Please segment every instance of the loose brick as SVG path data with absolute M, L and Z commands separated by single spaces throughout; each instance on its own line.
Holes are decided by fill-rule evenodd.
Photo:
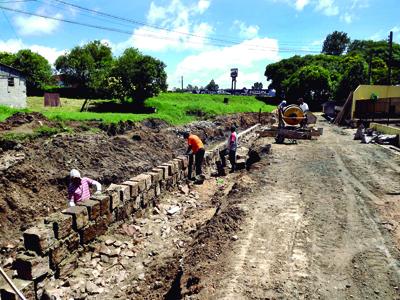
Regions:
M 73 227 L 76 231 L 77 230 L 85 226 L 89 221 L 88 211 L 86 207 L 80 206 L 76 206 L 74 207 L 70 207 L 62 211 L 62 213 L 69 215 L 71 215 L 73 219 Z
M 46 254 L 50 248 L 56 241 L 53 228 L 50 224 L 39 224 L 35 226 L 28 229 L 23 233 L 25 249 L 33 251 L 40 255 Z
M 110 213 L 111 205 L 110 195 L 107 195 L 103 194 L 101 195 L 95 195 L 90 198 L 92 200 L 98 201 L 100 204 L 100 215 L 105 215 L 109 213 Z
M 126 181 L 122 183 L 122 185 L 126 185 L 130 187 L 130 194 L 131 200 L 134 200 L 137 195 L 138 195 L 139 191 L 139 183 L 134 181 Z
M 30 256 L 23 254 L 18 254 L 15 262 L 14 266 L 17 271 L 18 277 L 25 280 L 35 280 L 45 276 L 51 272 L 49 268 L 49 258 L 47 257 L 34 256 Z
M 62 239 L 70 235 L 73 231 L 72 224 L 73 226 L 73 219 L 71 215 L 67 215 L 60 212 L 57 212 L 52 214 L 47 218 L 45 219 L 45 223 L 49 224 L 53 229 L 55 238 L 58 239 Z
M 143 173 L 144 174 L 140 174 L 130 179 L 130 181 L 138 182 L 139 184 L 139 191 L 141 192 L 150 188 L 152 184 L 152 180 L 151 175 Z
M 87 208 L 88 212 L 89 220 L 91 220 L 92 221 L 97 219 L 100 215 L 100 204 L 98 201 L 92 200 L 89 199 L 78 203 L 79 206 L 83 206 Z

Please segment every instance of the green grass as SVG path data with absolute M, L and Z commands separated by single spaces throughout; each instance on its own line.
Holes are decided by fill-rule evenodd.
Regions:
M 43 97 L 28 97 L 28 110 L 33 111 L 40 112 L 50 119 L 59 121 L 68 120 L 84 121 L 91 120 L 100 120 L 109 123 L 131 120 L 132 121 L 140 121 L 149 118 L 158 118 L 175 125 L 188 123 L 197 119 L 195 115 L 190 115 L 186 112 L 193 111 L 201 111 L 203 115 L 208 116 L 223 115 L 232 113 L 247 112 L 258 112 L 260 108 L 264 112 L 271 112 L 275 107 L 264 103 L 255 99 L 255 97 L 239 96 L 213 95 L 179 94 L 181 93 L 163 93 L 158 96 L 147 100 L 145 105 L 157 108 L 157 112 L 153 114 L 111 113 L 79 112 L 84 100 L 61 98 L 62 107 L 43 107 Z M 4 119 L 19 110 L 0 106 L 0 121 Z M 224 97 L 229 97 L 229 104 L 223 104 Z M 104 100 L 92 100 L 95 101 L 106 101 Z
M 40 137 L 49 137 L 56 134 L 65 132 L 67 133 L 71 133 L 72 129 L 63 125 L 64 124 L 60 123 L 59 126 L 53 127 L 49 127 L 45 125 L 37 128 L 31 133 L 23 133 L 7 132 L 3 134 L 0 135 L 0 141 L 4 142 L 7 141 L 13 141 L 20 142 L 28 140 L 31 140 Z

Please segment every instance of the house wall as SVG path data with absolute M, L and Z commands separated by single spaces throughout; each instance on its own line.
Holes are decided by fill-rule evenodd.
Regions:
M 363 101 L 370 100 L 372 92 L 378 96 L 378 103 L 380 99 L 396 98 L 400 98 L 400 86 L 395 86 L 375 85 L 359 85 L 353 94 L 353 97 L 351 113 L 352 119 L 354 116 L 356 105 L 356 101 Z
M 0 74 L 0 105 L 4 105 L 13 107 L 22 108 L 26 107 L 26 84 L 25 79 L 18 77 L 14 77 L 14 86 L 8 86 L 8 76 L 4 76 L 3 74 Z

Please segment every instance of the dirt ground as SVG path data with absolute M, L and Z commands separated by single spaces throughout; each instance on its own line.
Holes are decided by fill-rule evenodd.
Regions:
M 261 149 L 272 142 L 272 154 L 265 155 L 248 170 L 243 170 L 224 177 L 209 178 L 200 186 L 183 184 L 180 189 L 163 196 L 155 209 L 151 208 L 142 215 L 111 227 L 107 234 L 88 246 L 77 260 L 78 264 L 72 276 L 53 281 L 48 286 L 49 293 L 58 294 L 60 299 L 285 299 L 400 299 L 400 155 L 396 152 L 378 145 L 365 145 L 353 140 L 353 130 L 342 129 L 321 121 L 316 126 L 324 128 L 324 135 L 317 140 L 281 145 L 274 144 L 273 139 L 265 138 L 241 143 L 246 147 Z M 178 205 L 181 210 L 171 215 L 166 211 Z M 169 130 L 176 136 L 177 128 Z
M 181 134 L 183 130 L 189 130 L 200 136 L 207 146 L 225 137 L 231 124 L 235 124 L 242 130 L 258 122 L 259 117 L 258 113 L 251 113 L 217 117 L 212 120 L 195 122 L 184 127 L 169 127 L 165 122 L 157 120 L 147 120 L 140 123 L 124 122 L 108 125 L 98 122 L 73 122 L 61 123 L 47 120 L 44 116 L 38 113 L 18 113 L 0 124 L 0 252 L 5 253 L 16 247 L 22 236 L 21 232 L 52 212 L 66 208 L 66 202 L 69 171 L 73 168 L 80 170 L 82 175 L 98 180 L 106 189 L 109 184 L 122 182 L 159 164 L 163 163 L 180 154 L 184 153 L 186 146 Z M 48 137 L 41 137 L 23 142 L 3 142 L 2 135 L 6 133 L 27 134 L 44 125 L 50 127 L 68 126 L 74 130 L 73 134 L 67 132 Z M 264 113 L 261 119 L 266 120 L 270 119 L 270 114 Z M 98 132 L 92 132 L 93 127 Z
M 246 213 L 236 242 L 230 241 L 224 254 L 218 258 L 195 262 L 187 268 L 187 280 L 183 282 L 183 287 L 195 277 L 200 287 L 196 294 L 187 293 L 185 299 L 400 299 L 400 235 L 400 155 L 376 145 L 366 145 L 352 140 L 352 130 L 344 130 L 321 123 L 324 128 L 324 135 L 317 141 L 302 141 L 297 145 L 272 145 L 273 153 L 268 162 L 263 162 L 256 171 L 248 175 L 256 183 L 251 194 L 244 197 L 238 206 Z

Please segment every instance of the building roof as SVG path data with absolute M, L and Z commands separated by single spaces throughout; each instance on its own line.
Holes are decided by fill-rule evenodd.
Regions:
M 0 72 L 1 70 L 6 71 L 14 75 L 21 77 L 25 77 L 24 73 L 21 71 L 15 68 L 4 64 L 0 62 Z

